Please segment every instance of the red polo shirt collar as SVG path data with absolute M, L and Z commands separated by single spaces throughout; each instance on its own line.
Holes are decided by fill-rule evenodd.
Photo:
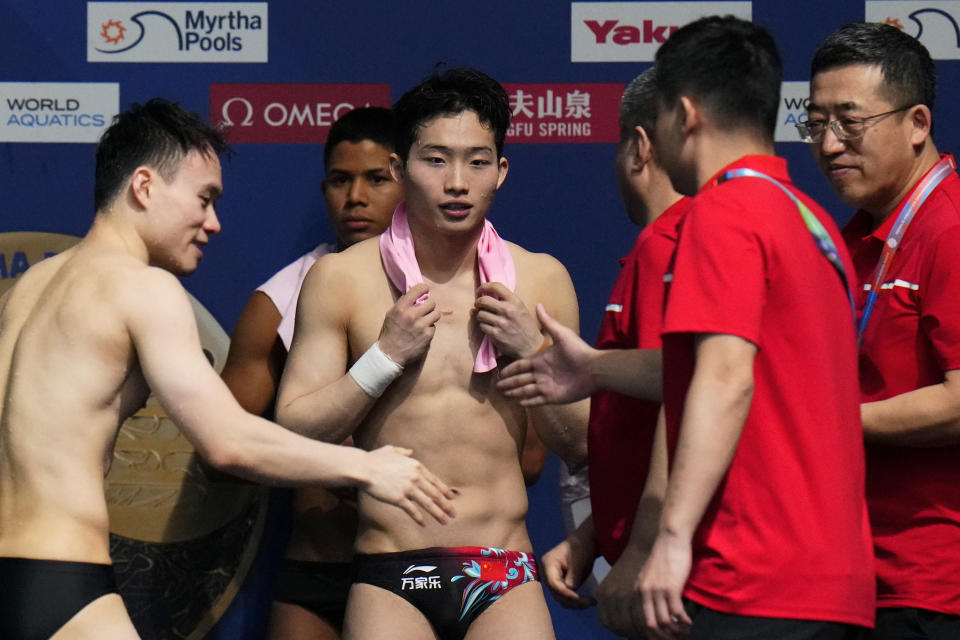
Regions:
M 872 216 L 864 210 L 858 210 L 848 225 L 852 233 L 865 240 L 871 237 L 882 243 L 886 241 L 901 211 L 925 176 L 936 167 L 936 163 L 917 180 L 906 195 L 897 206 L 895 210 L 890 213 L 880 226 L 871 233 L 868 232 L 873 220 Z M 940 154 L 940 159 L 947 158 L 953 159 L 952 154 Z

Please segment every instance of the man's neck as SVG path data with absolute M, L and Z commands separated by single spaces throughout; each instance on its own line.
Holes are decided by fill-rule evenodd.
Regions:
M 928 142 L 913 163 L 901 182 L 896 194 L 885 202 L 875 207 L 863 207 L 873 218 L 873 230 L 879 228 L 886 220 L 900 205 L 926 173 L 940 160 L 939 154 L 932 142 Z
M 748 132 L 732 132 L 730 133 L 713 133 L 702 136 L 696 162 L 696 176 L 698 187 L 702 189 L 705 184 L 726 166 L 748 155 L 774 155 L 774 147 L 772 142 L 765 141 Z
M 424 278 L 435 283 L 446 283 L 468 272 L 472 278 L 477 268 L 477 245 L 483 229 L 482 221 L 476 228 L 453 234 L 444 234 L 422 227 L 417 219 L 407 213 L 416 256 L 421 273 Z
M 668 176 L 661 169 L 650 166 L 651 174 L 647 183 L 641 193 L 646 211 L 646 218 L 645 225 L 649 225 L 659 218 L 663 213 L 681 199 L 681 195 L 674 190 Z
M 93 223 L 85 237 L 84 241 L 103 247 L 109 247 L 114 251 L 125 253 L 145 264 L 149 264 L 149 255 L 146 244 L 124 211 L 109 210 L 96 213 Z

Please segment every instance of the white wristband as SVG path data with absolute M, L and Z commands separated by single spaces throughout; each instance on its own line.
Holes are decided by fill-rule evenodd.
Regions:
M 376 341 L 353 365 L 348 372 L 362 389 L 369 395 L 374 398 L 381 396 L 390 383 L 403 373 L 403 366 L 395 362 L 379 348 L 379 341 Z

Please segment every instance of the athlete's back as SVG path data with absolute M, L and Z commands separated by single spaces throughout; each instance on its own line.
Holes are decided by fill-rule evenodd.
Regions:
M 91 591 L 76 594 L 44 611 L 35 603 L 17 612 L 19 618 L 29 617 L 32 632 L 47 634 L 69 620 L 55 635 L 55 639 L 81 637 L 98 629 L 110 629 L 111 638 L 137 638 L 120 597 L 112 589 L 103 478 L 119 423 L 141 403 L 147 393 L 139 375 L 129 376 L 130 338 L 112 310 L 112 273 L 133 267 L 131 258 L 103 257 L 77 246 L 30 269 L 0 302 L 0 536 L 0 554 L 8 564 L 23 558 L 71 561 L 65 567 Z M 94 599 L 88 606 L 71 604 L 77 598 Z M 10 564 L 6 570 L 15 572 L 20 565 Z
M 148 392 L 133 362 L 130 338 L 118 306 L 135 273 L 149 268 L 122 255 L 98 253 L 82 244 L 31 269 L 9 293 L 0 317 L 0 472 L 0 555 L 110 562 L 106 537 L 107 516 L 102 483 L 119 423 L 142 404 Z

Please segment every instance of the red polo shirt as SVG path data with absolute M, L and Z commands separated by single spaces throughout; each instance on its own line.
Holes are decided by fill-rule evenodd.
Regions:
M 628 540 L 648 470 L 659 404 L 611 392 L 600 392 L 592 395 L 588 439 L 588 452 L 592 516 L 600 553 L 612 564 L 618 559 Z M 597 349 L 660 349 L 661 341 L 664 289 L 663 278 L 677 243 L 678 228 L 689 206 L 690 199 L 682 199 L 665 211 L 640 233 L 632 250 L 621 262 L 622 268 L 614 287 L 604 314 L 596 344 Z
M 860 355 L 860 397 L 863 402 L 880 400 L 944 381 L 944 372 L 960 368 L 960 179 L 951 172 L 924 202 L 905 233 L 881 289 L 862 341 Z M 918 448 L 872 445 L 867 447 L 867 494 L 876 558 L 879 607 L 917 607 L 960 616 L 960 447 Z M 872 234 L 872 217 L 860 210 L 842 232 L 856 268 L 858 310 L 863 307 L 883 245 L 909 195 Z
M 858 408 L 855 333 L 848 298 L 840 277 L 816 246 L 795 205 L 777 186 L 758 178 L 736 178 L 717 186 L 712 180 L 697 194 L 683 224 L 668 291 L 663 340 L 665 378 L 664 393 L 671 461 L 678 437 L 685 398 L 694 370 L 694 339 L 701 333 L 736 335 L 757 345 L 752 403 L 732 462 L 706 510 L 693 538 L 693 565 L 684 595 L 714 610 L 741 615 L 818 620 L 874 626 L 874 578 L 864 495 L 864 456 Z M 748 156 L 724 168 L 750 167 L 780 181 L 807 205 L 833 237 L 850 275 L 853 269 L 832 219 L 814 202 L 791 185 L 784 160 L 771 156 Z

